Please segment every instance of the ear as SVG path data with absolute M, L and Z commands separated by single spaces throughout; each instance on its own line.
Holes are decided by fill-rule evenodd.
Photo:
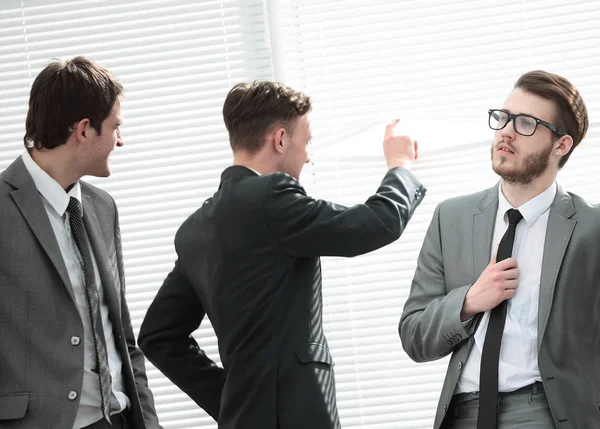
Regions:
M 85 143 L 86 140 L 91 137 L 91 124 L 89 119 L 85 118 L 78 122 L 73 125 L 74 130 L 71 136 L 74 136 L 78 143 Z
M 556 155 L 563 156 L 567 155 L 571 150 L 573 146 L 573 138 L 569 135 L 564 135 L 557 140 L 554 145 L 554 151 Z
M 273 142 L 275 151 L 278 153 L 283 153 L 285 150 L 287 135 L 286 129 L 282 127 L 280 128 L 276 128 L 272 134 L 273 138 Z

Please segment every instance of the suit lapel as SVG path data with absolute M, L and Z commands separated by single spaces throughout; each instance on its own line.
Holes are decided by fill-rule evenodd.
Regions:
M 66 288 L 69 295 L 74 303 L 76 303 L 73 290 L 61 251 L 40 195 L 21 158 L 19 158 L 14 163 L 10 165 L 6 172 L 6 181 L 16 188 L 10 194 L 13 200 L 31 229 L 34 235 L 48 256 L 58 273 Z
M 540 283 L 538 318 L 538 349 L 540 348 L 547 324 L 553 299 L 555 286 L 558 275 L 566 249 L 572 235 L 576 222 L 572 217 L 576 212 L 570 196 L 559 187 L 554 201 L 550 209 L 545 240 Z
M 120 326 L 121 315 L 120 312 L 120 302 L 119 295 L 115 286 L 115 280 L 109 267 L 110 261 L 106 245 L 107 237 L 103 237 L 98 218 L 92 200 L 90 196 L 82 192 L 83 206 L 83 216 L 84 222 L 94 254 L 101 280 L 104 294 L 113 323 L 113 328 L 116 325 Z
M 478 202 L 476 211 L 473 216 L 473 247 L 473 283 L 477 280 L 483 271 L 490 262 L 490 255 L 498 204 L 498 185 L 485 191 L 483 198 Z

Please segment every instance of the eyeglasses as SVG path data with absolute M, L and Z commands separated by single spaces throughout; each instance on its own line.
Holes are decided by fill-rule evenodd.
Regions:
M 496 109 L 488 109 L 489 117 L 489 127 L 494 130 L 502 130 L 512 119 L 514 130 L 519 134 L 525 136 L 530 136 L 534 134 L 537 128 L 537 126 L 541 124 L 560 136 L 568 134 L 559 127 L 532 116 L 524 114 L 512 114 L 504 110 Z

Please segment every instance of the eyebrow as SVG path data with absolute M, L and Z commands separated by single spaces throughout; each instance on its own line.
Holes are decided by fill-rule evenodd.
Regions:
M 503 108 L 499 110 L 502 110 L 515 115 L 523 115 L 535 118 L 537 118 L 536 116 L 529 113 L 522 112 L 516 113 L 507 108 L 503 107 Z

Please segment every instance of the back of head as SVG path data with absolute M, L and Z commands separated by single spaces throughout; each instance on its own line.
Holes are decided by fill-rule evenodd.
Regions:
M 52 149 L 65 143 L 73 130 L 73 125 L 85 118 L 90 119 L 90 125 L 100 134 L 101 124 L 110 114 L 115 103 L 123 93 L 123 88 L 111 72 L 92 61 L 83 57 L 76 57 L 69 61 L 53 61 L 41 71 L 35 80 L 31 88 L 24 140 L 24 144 L 28 148 L 34 147 L 38 149 Z
M 229 133 L 231 146 L 234 151 L 242 150 L 252 154 L 258 152 L 264 144 L 264 138 L 269 130 L 276 126 L 284 126 L 287 131 L 291 132 L 290 124 L 296 119 L 308 113 L 311 108 L 311 98 L 302 93 L 296 91 L 281 83 L 268 81 L 255 81 L 251 83 L 240 83 L 234 86 L 227 95 L 223 108 L 223 114 L 225 125 Z
M 572 83 L 562 76 L 539 70 L 535 70 L 527 73 L 520 77 L 514 87 L 519 88 L 544 98 L 555 102 L 557 109 L 553 123 L 559 127 L 572 137 L 573 141 L 573 145 L 570 152 L 561 159 L 559 166 L 562 167 L 566 163 L 575 147 L 577 147 L 587 133 L 589 122 L 587 108 L 578 90 Z

